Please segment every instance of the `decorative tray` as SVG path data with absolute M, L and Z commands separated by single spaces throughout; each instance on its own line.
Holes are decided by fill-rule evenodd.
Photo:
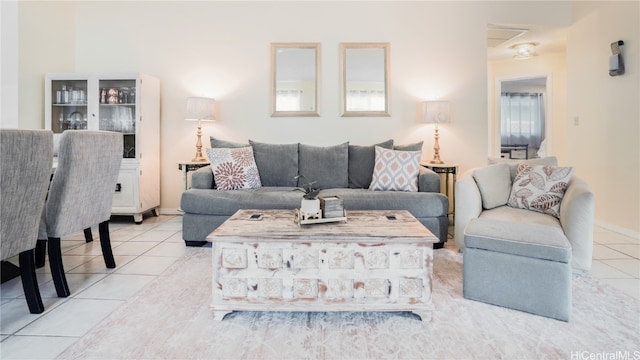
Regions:
M 295 215 L 294 222 L 300 225 L 314 224 L 329 223 L 336 222 L 347 221 L 346 213 L 343 209 L 343 216 L 339 217 L 323 218 L 318 218 L 304 219 L 299 209 L 295 209 Z

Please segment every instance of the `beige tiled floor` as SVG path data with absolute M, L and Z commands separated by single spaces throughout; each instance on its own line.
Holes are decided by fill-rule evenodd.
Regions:
M 42 315 L 29 314 L 19 277 L 0 285 L 0 359 L 52 359 L 98 324 L 108 315 L 161 273 L 177 259 L 194 248 L 185 247 L 181 237 L 181 216 L 162 216 L 148 218 L 140 225 L 135 225 L 130 218 L 117 219 L 110 224 L 113 249 L 117 265 L 116 269 L 105 269 L 97 236 L 97 229 L 93 230 L 96 241 L 86 244 L 81 233 L 62 240 L 64 263 L 72 295 L 67 298 L 57 298 L 47 264 L 38 271 L 40 289 L 46 310 Z M 635 297 L 640 299 L 640 240 L 623 236 L 597 227 L 594 234 L 594 259 L 591 275 Z M 450 240 L 446 247 L 454 246 Z

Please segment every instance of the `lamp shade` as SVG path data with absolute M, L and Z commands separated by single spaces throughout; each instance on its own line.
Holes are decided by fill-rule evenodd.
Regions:
M 446 123 L 450 122 L 450 105 L 448 101 L 424 101 L 425 108 L 422 120 L 425 123 Z
M 188 97 L 187 100 L 187 104 L 186 115 L 185 120 L 206 121 L 211 121 L 215 120 L 214 111 L 215 104 L 215 100 L 211 98 L 197 97 Z

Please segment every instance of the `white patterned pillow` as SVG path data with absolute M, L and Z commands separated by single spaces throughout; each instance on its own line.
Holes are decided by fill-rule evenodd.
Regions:
M 407 191 L 418 191 L 418 184 L 419 163 L 421 155 L 421 151 L 403 151 L 393 150 L 375 146 L 375 159 L 373 175 L 369 190 L 384 190 Z
M 261 188 L 261 182 L 258 170 L 255 161 L 252 146 L 237 148 L 207 148 L 206 152 L 211 164 L 211 168 L 214 176 L 214 180 L 219 190 L 230 190 L 256 188 Z
M 525 163 L 518 164 L 516 177 L 513 184 L 508 205 L 513 207 L 536 211 L 551 215 L 559 218 L 560 209 L 560 205 L 569 182 L 574 170 L 574 167 L 543 166 L 545 165 L 532 166 Z

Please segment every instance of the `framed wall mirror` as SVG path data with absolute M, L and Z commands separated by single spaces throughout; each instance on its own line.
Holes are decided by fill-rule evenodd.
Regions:
M 318 90 L 320 47 L 320 43 L 271 43 L 271 66 L 272 88 L 271 95 L 272 117 L 299 116 L 319 116 L 318 107 Z
M 342 106 L 342 116 L 390 116 L 389 107 L 389 43 L 340 43 L 341 100 Z

